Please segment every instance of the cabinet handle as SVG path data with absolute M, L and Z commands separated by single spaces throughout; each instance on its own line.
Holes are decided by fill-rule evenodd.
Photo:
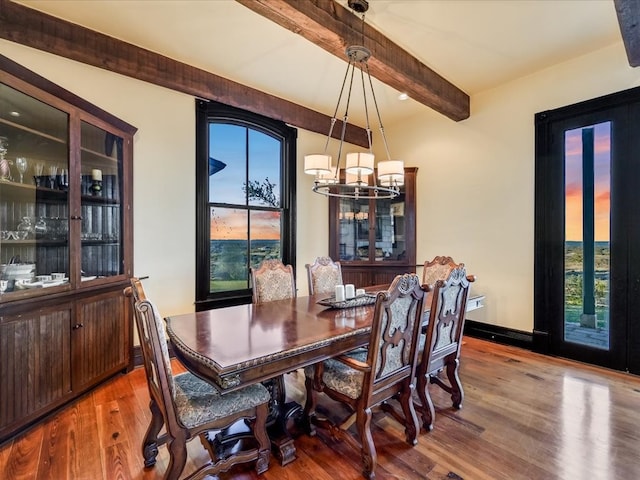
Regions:
M 80 216 L 71 216 L 70 219 L 75 220 L 82 220 L 82 217 Z
M 79 324 L 75 324 L 72 328 L 74 330 L 76 330 L 84 326 L 82 323 L 77 323 Z

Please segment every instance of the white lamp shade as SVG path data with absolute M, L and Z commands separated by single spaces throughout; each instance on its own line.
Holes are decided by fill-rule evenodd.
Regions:
M 403 161 L 397 160 L 391 160 L 387 161 L 382 161 L 378 163 L 377 168 L 377 173 L 379 178 L 384 178 L 388 176 L 404 176 L 404 165 Z
M 403 161 L 393 160 L 379 162 L 377 166 L 378 178 L 380 186 L 385 187 L 399 187 L 404 185 L 404 165 Z
M 401 176 L 389 176 L 379 179 L 379 182 L 380 186 L 385 187 L 399 187 L 404 185 L 404 177 L 403 175 Z
M 330 165 L 330 170 L 327 172 L 322 172 L 317 175 L 317 179 L 318 183 L 326 185 L 333 185 L 338 183 L 337 167 L 335 167 Z
M 356 152 L 346 154 L 346 172 L 354 174 L 368 175 L 373 173 L 374 163 L 374 156 L 372 153 L 362 152 Z
M 347 172 L 345 175 L 345 184 L 350 185 L 356 186 L 361 185 L 365 185 L 368 183 L 366 179 L 367 178 L 363 179 L 361 175 L 356 174 Z
M 306 174 L 316 175 L 323 174 L 327 174 L 332 173 L 331 168 L 331 156 L 324 154 L 310 154 L 305 156 L 304 161 L 304 170 Z

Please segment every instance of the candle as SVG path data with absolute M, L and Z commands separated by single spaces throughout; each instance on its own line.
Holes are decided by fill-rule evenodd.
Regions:
M 341 302 L 345 300 L 345 289 L 344 285 L 337 285 L 335 288 L 335 300 L 339 302 Z
M 351 299 L 355 297 L 355 286 L 352 284 L 347 284 L 345 287 L 345 295 L 346 299 Z
M 360 296 L 365 295 L 365 289 L 359 288 L 360 289 L 356 289 L 356 296 Z
M 102 181 L 102 171 L 98 169 L 92 169 L 91 173 L 93 181 Z

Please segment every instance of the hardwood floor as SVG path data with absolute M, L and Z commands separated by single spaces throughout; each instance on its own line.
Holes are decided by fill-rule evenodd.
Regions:
M 461 376 L 465 391 L 463 410 L 453 411 L 446 395 L 434 386 L 432 392 L 437 407 L 435 427 L 432 433 L 421 432 L 418 446 L 411 448 L 403 440 L 403 431 L 395 421 L 381 412 L 374 414 L 373 433 L 379 457 L 377 479 L 528 479 L 590 479 L 623 480 L 640 478 L 640 377 L 598 368 L 466 337 L 462 353 Z M 137 369 L 129 374 L 117 377 L 39 424 L 26 433 L 0 446 L 0 479 L 105 479 L 161 479 L 167 463 L 167 451 L 161 446 L 156 468 L 144 470 L 140 446 L 149 419 L 147 390 L 143 370 Z M 266 480 L 347 480 L 360 478 L 359 455 L 342 442 L 337 442 L 321 433 L 316 437 L 299 436 L 296 440 L 298 459 L 284 468 L 272 457 L 269 470 L 259 478 Z M 302 375 L 287 374 L 287 386 L 290 397 L 299 400 L 303 397 Z M 207 457 L 197 439 L 191 442 L 187 473 Z M 221 479 L 257 479 L 250 466 L 222 474 Z

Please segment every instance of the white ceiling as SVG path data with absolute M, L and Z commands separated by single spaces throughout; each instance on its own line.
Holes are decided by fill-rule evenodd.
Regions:
M 335 106 L 346 63 L 299 36 L 275 24 L 232 0 L 19 0 L 20 3 L 214 73 L 221 76 L 331 115 Z M 365 21 L 471 96 L 477 93 L 564 61 L 616 43 L 624 50 L 612 0 L 371 0 Z M 384 123 L 395 122 L 426 107 L 411 100 L 403 102 L 397 101 L 398 91 L 375 82 L 375 89 Z

